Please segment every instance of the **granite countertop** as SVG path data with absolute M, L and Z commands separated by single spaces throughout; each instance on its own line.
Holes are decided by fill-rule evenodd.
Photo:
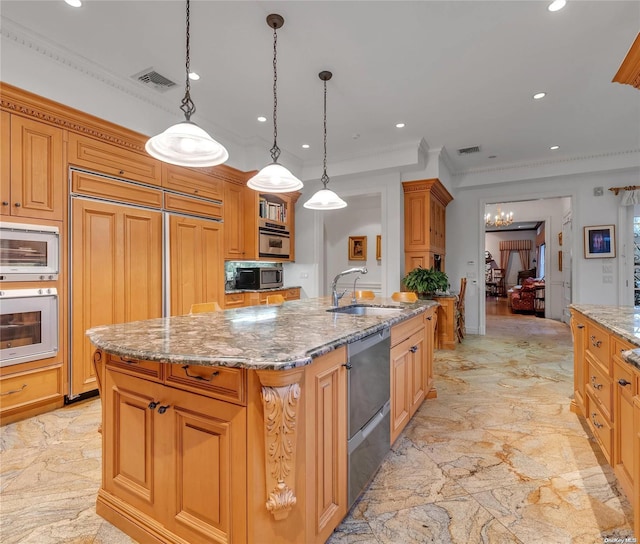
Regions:
M 638 347 L 638 349 L 629 350 L 622 353 L 622 357 L 628 362 L 634 366 L 640 369 L 640 307 L 572 304 L 570 307 L 578 311 L 614 333 Z
M 213 366 L 284 370 L 310 364 L 313 359 L 349 342 L 354 341 L 422 313 L 438 303 L 431 300 L 422 300 L 412 303 L 400 303 L 387 298 L 378 298 L 366 302 L 366 306 L 395 306 L 403 309 L 392 315 L 351 315 L 325 311 L 331 307 L 331 297 L 290 301 L 278 306 L 253 306 L 217 312 L 178 316 L 95 327 L 87 331 L 88 337 L 95 346 L 115 355 L 136 359 Z
M 264 292 L 281 291 L 289 289 L 293 289 L 297 288 L 301 289 L 301 286 L 285 286 L 281 287 L 272 288 L 256 289 L 225 289 L 225 294 L 229 294 L 249 292 Z

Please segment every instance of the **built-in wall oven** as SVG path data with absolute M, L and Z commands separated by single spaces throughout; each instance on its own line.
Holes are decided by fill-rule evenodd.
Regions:
M 3 222 L 0 226 L 0 281 L 42 281 L 57 280 L 59 272 L 59 231 L 58 227 Z
M 58 351 L 58 296 L 56 288 L 40 288 L 38 289 L 17 289 L 0 291 L 0 367 L 2 367 L 55 356 Z
M 290 233 L 284 225 L 269 222 L 264 220 L 260 220 L 259 231 L 259 257 L 266 257 L 286 259 L 290 257 Z

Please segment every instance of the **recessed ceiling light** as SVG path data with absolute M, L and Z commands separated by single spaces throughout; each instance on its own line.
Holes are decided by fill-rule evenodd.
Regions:
M 259 116 L 258 118 L 257 116 L 257 121 L 261 122 L 262 123 L 266 122 L 267 120 L 267 118 L 263 116 Z
M 75 7 L 77 8 L 82 6 L 82 1 L 80 0 L 63 0 L 70 6 Z
M 310 147 L 310 145 L 308 144 L 302 144 L 302 148 L 305 149 L 309 149 Z
M 533 95 L 533 99 L 536 100 L 538 100 L 543 98 L 546 96 L 546 92 L 538 92 Z
M 555 150 L 559 149 L 560 146 L 557 145 L 553 145 L 552 147 L 551 145 L 549 149 L 551 150 Z
M 200 79 L 200 76 L 195 72 L 190 72 L 188 76 L 190 80 L 196 81 Z
M 403 128 L 405 127 L 405 123 L 398 123 L 394 126 L 396 126 L 396 128 Z
M 558 11 L 565 7 L 566 4 L 566 0 L 554 0 L 548 7 L 547 9 L 552 12 Z

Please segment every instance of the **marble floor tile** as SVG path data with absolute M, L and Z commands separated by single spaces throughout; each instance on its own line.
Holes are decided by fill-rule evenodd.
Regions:
M 631 507 L 584 422 L 569 410 L 573 389 L 572 336 L 566 324 L 530 316 L 487 316 L 487 336 L 468 335 L 455 351 L 436 351 L 434 369 L 438 398 L 425 401 L 394 445 L 372 482 L 328 541 L 332 544 L 602 544 L 607 539 L 632 537 Z M 101 438 L 97 431 L 101 411 L 99 400 L 90 400 L 0 428 L 0 543 L 5 544 L 133 544 L 133 540 L 95 514 L 95 502 L 101 476 Z

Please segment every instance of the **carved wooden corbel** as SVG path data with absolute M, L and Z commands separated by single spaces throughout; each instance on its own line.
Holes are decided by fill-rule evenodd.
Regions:
M 262 387 L 261 394 L 264 414 L 266 489 L 267 500 L 265 505 L 276 521 L 287 518 L 292 507 L 296 505 L 295 484 L 295 474 L 298 409 L 301 391 L 300 384 L 303 374 L 302 370 L 297 369 L 292 371 L 257 371 Z

